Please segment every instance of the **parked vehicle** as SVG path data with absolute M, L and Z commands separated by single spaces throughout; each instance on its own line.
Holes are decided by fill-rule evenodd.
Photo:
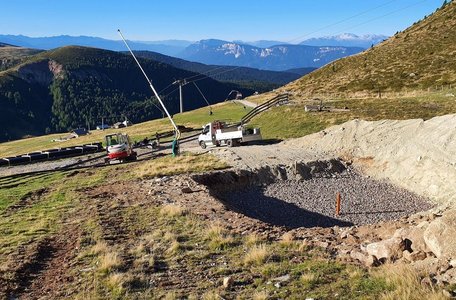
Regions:
M 220 121 L 214 121 L 203 126 L 202 132 L 199 136 L 198 141 L 200 146 L 204 149 L 208 146 L 220 146 L 227 145 L 228 147 L 232 147 L 247 143 L 253 141 L 262 140 L 260 129 L 258 128 L 251 129 L 247 129 L 243 126 L 228 126 L 226 122 Z
M 137 153 L 133 150 L 133 146 L 128 135 L 120 133 L 110 134 L 105 137 L 106 141 L 106 145 L 107 155 L 106 162 L 109 162 L 117 160 L 121 162 L 126 161 L 133 160 L 137 160 Z

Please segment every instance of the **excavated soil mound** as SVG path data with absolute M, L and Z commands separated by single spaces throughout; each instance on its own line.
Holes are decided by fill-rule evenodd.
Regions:
M 282 143 L 283 148 L 304 149 L 312 152 L 329 154 L 338 157 L 346 157 L 353 160 L 356 165 L 365 173 L 374 177 L 387 179 L 395 184 L 430 198 L 437 203 L 452 205 L 456 203 L 456 140 L 456 115 L 446 115 L 427 120 L 417 119 L 400 121 L 390 120 L 377 121 L 373 122 L 358 120 L 354 120 L 302 138 L 292 140 Z

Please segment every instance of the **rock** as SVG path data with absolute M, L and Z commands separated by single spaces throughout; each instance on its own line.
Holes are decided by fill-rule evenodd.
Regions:
M 452 298 L 453 294 L 452 296 L 452 293 L 444 289 L 443 288 L 442 292 L 444 296 L 448 298 Z
M 328 248 L 329 244 L 328 242 L 319 241 L 315 241 L 317 242 L 314 242 L 314 244 L 317 248 L 318 247 L 325 249 Z
M 226 277 L 224 277 L 223 282 L 223 287 L 226 289 L 230 289 L 232 286 L 234 282 L 234 279 L 230 276 Z
M 375 256 L 369 255 L 368 255 L 365 260 L 364 263 L 365 266 L 368 267 L 373 267 L 379 265 L 379 263 Z
M 286 275 L 274 278 L 273 280 L 272 278 L 272 281 L 277 282 L 283 283 L 284 282 L 288 282 L 290 280 L 290 276 L 291 275 L 287 274 Z
M 448 270 L 445 273 L 438 275 L 435 276 L 435 280 L 437 280 L 437 283 L 441 285 L 447 285 L 456 284 L 456 269 L 453 268 Z
M 429 288 L 433 288 L 433 287 L 435 283 L 435 281 L 429 277 L 427 276 L 428 277 L 424 277 L 421 281 L 421 285 L 424 287 Z
M 450 258 L 456 257 L 456 243 L 454 242 L 454 238 L 456 235 L 456 210 L 447 211 L 443 216 L 432 221 L 426 229 L 423 236 L 427 247 L 435 254 L 437 258 L 445 257 Z
M 426 259 L 418 261 L 411 263 L 412 267 L 415 269 L 418 274 L 437 274 L 439 269 L 440 268 L 442 263 L 437 258 L 433 257 L 427 257 Z
M 427 246 L 424 240 L 424 233 L 430 223 L 422 222 L 418 225 L 407 228 L 402 228 L 397 230 L 394 235 L 395 237 L 399 237 L 406 240 L 406 248 L 407 248 L 414 252 L 417 251 L 429 252 L 431 250 Z
M 405 243 L 403 239 L 398 237 L 394 237 L 389 239 L 378 242 L 372 243 L 366 246 L 366 252 L 370 255 L 375 256 L 379 260 L 386 260 L 390 261 L 401 257 L 403 250 L 405 250 Z
M 450 259 L 449 265 L 454 268 L 456 268 L 456 259 L 452 259 L 451 261 Z
M 407 250 L 404 250 L 403 253 L 402 257 L 408 261 L 411 262 L 419 261 L 420 260 L 424 260 L 427 256 L 425 252 L 421 251 L 417 251 L 411 252 Z
M 378 261 L 375 257 L 371 255 L 367 255 L 361 252 L 354 250 L 352 252 L 351 250 L 350 256 L 352 259 L 357 260 L 367 267 L 370 267 L 378 265 Z
M 357 260 L 361 262 L 363 262 L 366 256 L 365 254 L 355 250 L 354 250 L 350 252 L 350 257 L 353 259 Z
M 193 193 L 194 191 L 189 187 L 185 187 L 181 189 L 182 193 Z

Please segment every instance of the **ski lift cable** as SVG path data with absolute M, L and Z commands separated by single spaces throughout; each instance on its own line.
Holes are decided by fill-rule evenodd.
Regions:
M 203 98 L 210 108 L 212 111 L 212 108 L 210 104 L 200 89 L 196 84 L 195 82 L 192 82 L 195 86 L 199 92 L 201 94 Z
M 366 24 L 377 20 L 391 15 L 410 8 L 421 4 L 428 1 L 429 0 L 425 0 L 418 2 L 401 8 L 393 11 L 391 11 L 383 15 L 373 18 L 361 23 L 355 25 L 351 27 L 345 29 L 341 31 L 334 33 L 336 34 L 341 33 L 347 30 L 353 29 Z
M 153 92 L 157 98 L 164 110 L 171 123 L 174 128 L 175 132 L 175 141 L 178 141 L 180 137 L 180 132 L 178 128 L 172 118 L 158 94 L 148 76 L 147 75 L 139 62 L 133 52 L 129 46 L 120 30 L 118 28 L 118 32 L 127 48 L 136 62 L 141 71 L 149 84 L 150 87 Z
M 170 84 L 158 92 L 158 94 L 160 94 L 167 89 L 173 85 L 173 83 L 170 83 Z
M 397 2 L 397 0 L 391 0 L 377 6 L 358 13 L 341 20 L 335 22 L 324 26 L 317 29 L 313 31 L 300 36 L 285 42 L 290 43 L 296 41 L 313 34 L 340 24 L 358 17 L 380 8 L 388 5 L 394 2 Z
M 244 68 L 244 66 L 236 66 L 231 69 L 227 70 L 226 70 L 212 74 L 209 76 L 201 74 L 201 75 L 205 77 L 201 78 L 200 78 L 187 82 L 188 83 L 196 82 L 198 81 L 210 78 L 212 78 L 211 76 L 214 76 L 229 72 L 233 71 L 240 68 Z M 226 67 L 225 65 L 224 67 Z
M 214 71 L 218 69 L 224 68 L 227 66 L 219 66 L 217 67 L 216 67 L 212 69 L 205 72 L 194 75 L 183 79 L 183 80 L 187 80 L 203 75 L 209 74 L 209 73 Z

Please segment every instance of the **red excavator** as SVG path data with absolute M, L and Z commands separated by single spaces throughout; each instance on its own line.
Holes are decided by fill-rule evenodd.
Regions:
M 115 134 L 110 134 L 105 137 L 106 141 L 106 145 L 107 155 L 106 162 L 109 162 L 118 160 L 119 162 L 137 160 L 137 153 L 133 150 L 133 146 L 128 135 L 121 133 L 117 133 Z

